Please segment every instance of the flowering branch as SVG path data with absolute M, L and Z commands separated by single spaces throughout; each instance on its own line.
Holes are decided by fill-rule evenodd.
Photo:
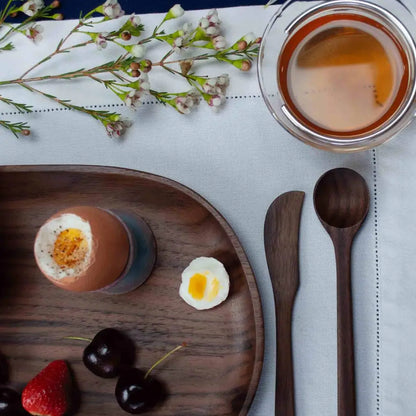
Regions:
M 7 98 L 0 95 L 0 101 L 1 101 L 16 108 L 16 110 L 21 113 L 28 113 L 32 112 L 31 108 L 33 107 L 26 105 L 22 103 L 18 103 L 12 100 Z
M 4 42 L 8 37 L 14 33 L 20 33 L 27 36 L 30 35 L 30 28 L 25 30 L 29 24 L 36 20 L 47 19 L 59 20 L 63 19 L 63 15 L 59 13 L 52 13 L 60 5 L 59 1 L 54 1 L 45 7 L 43 1 L 44 0 L 29 0 L 19 7 L 14 7 L 15 0 L 9 0 L 4 9 L 0 13 L 0 28 L 8 27 L 8 30 L 0 38 L 0 44 Z M 15 26 L 5 23 L 5 20 L 9 17 L 15 17 L 20 12 L 21 12 L 28 16 L 23 22 Z
M 5 128 L 12 132 L 17 138 L 19 133 L 26 136 L 30 134 L 29 126 L 27 123 L 23 122 L 12 123 L 8 121 L 4 120 L 0 120 L 0 125 Z
M 166 22 L 183 16 L 184 11 L 178 3 L 170 9 L 148 37 L 141 37 L 144 30 L 140 17 L 133 14 L 113 31 L 109 32 L 96 31 L 101 23 L 124 16 L 124 12 L 117 0 L 106 0 L 105 2 L 81 17 L 76 25 L 58 44 L 54 51 L 26 70 L 19 78 L 0 81 L 0 87 L 7 85 L 17 85 L 36 94 L 43 96 L 69 109 L 87 114 L 102 123 L 110 137 L 119 137 L 131 123 L 122 119 L 119 113 L 88 109 L 52 95 L 33 85 L 40 82 L 84 78 L 89 79 L 103 86 L 121 99 L 127 107 L 134 109 L 141 104 L 146 96 L 152 96 L 158 101 L 173 108 L 183 114 L 187 114 L 202 100 L 215 110 L 225 101 L 226 90 L 229 84 L 229 75 L 225 74 L 215 77 L 202 76 L 193 72 L 194 64 L 199 61 L 216 60 L 217 62 L 229 64 L 242 71 L 250 70 L 253 60 L 258 54 L 260 39 L 250 33 L 242 37 L 227 48 L 227 42 L 221 34 L 221 23 L 216 10 L 212 10 L 194 26 L 188 23 L 171 33 L 166 33 L 163 27 Z M 36 19 L 45 18 L 59 19 L 63 16 L 52 12 L 60 3 L 55 1 L 45 7 L 43 0 L 29 0 L 18 7 L 14 5 L 17 0 L 10 0 L 0 14 L 0 52 L 12 50 L 14 45 L 10 42 L 2 47 L 2 43 L 11 33 L 21 33 L 36 42 L 41 38 L 42 26 L 30 24 Z M 91 68 L 83 68 L 59 74 L 35 76 L 28 76 L 46 62 L 63 53 L 69 53 L 78 48 L 94 45 L 99 49 L 105 49 L 110 42 L 121 50 L 120 56 L 116 59 Z M 178 92 L 169 92 L 157 91 L 150 88 L 149 72 L 154 68 L 160 68 L 175 76 L 185 79 L 190 86 L 190 90 Z M 164 43 L 168 48 L 160 60 L 153 62 L 145 58 L 147 44 L 155 41 Z M 30 132 L 27 123 L 12 123 L 0 120 L 0 125 L 8 129 L 15 135 L 21 134 L 26 135 Z M 19 103 L 0 95 L 0 101 L 12 106 L 20 112 L 31 112 L 31 106 Z M 23 23 L 13 26 L 5 23 L 7 16 L 13 16 L 19 12 L 25 13 L 28 17 Z M 82 34 L 87 38 L 83 41 L 67 47 L 66 42 L 74 34 Z M 98 20 L 91 20 L 92 16 L 97 14 L 103 17 Z M 5 26 L 9 29 L 2 36 L 1 31 Z

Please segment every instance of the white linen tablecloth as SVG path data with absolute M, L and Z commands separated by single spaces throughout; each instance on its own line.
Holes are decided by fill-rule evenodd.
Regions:
M 263 304 L 266 342 L 263 374 L 250 416 L 271 416 L 274 411 L 275 328 L 273 297 L 263 247 L 263 221 L 268 206 L 277 195 L 290 190 L 305 190 L 306 196 L 301 225 L 300 256 L 301 285 L 294 313 L 294 355 L 297 416 L 334 416 L 337 412 L 336 331 L 336 273 L 332 243 L 314 213 L 312 198 L 314 184 L 321 174 L 331 168 L 343 166 L 355 169 L 366 178 L 372 195 L 370 214 L 355 242 L 353 253 L 353 283 L 358 411 L 359 416 L 414 416 L 416 407 L 416 356 L 415 349 L 416 333 L 415 224 L 413 191 L 416 184 L 416 123 L 390 143 L 375 150 L 349 155 L 332 154 L 311 148 L 294 139 L 274 121 L 261 98 L 255 72 L 241 73 L 231 67 L 220 68 L 208 64 L 208 75 L 230 72 L 231 84 L 224 108 L 216 114 L 203 105 L 187 117 L 150 101 L 133 114 L 112 95 L 96 85 L 82 81 L 53 82 L 37 84 L 45 90 L 78 103 L 122 112 L 135 122 L 123 139 L 108 139 L 101 125 L 86 116 L 58 107 L 52 102 L 35 96 L 16 86 L 1 89 L 0 94 L 34 104 L 35 112 L 22 117 L 4 105 L 0 107 L 0 118 L 13 121 L 28 120 L 34 129 L 31 137 L 16 139 L 2 129 L 0 133 L 0 164 L 93 164 L 125 167 L 163 175 L 187 185 L 207 198 L 229 221 L 243 244 L 255 273 Z M 16 51 L 1 54 L 0 79 L 14 78 L 54 48 L 62 35 L 74 25 L 74 21 L 45 22 L 44 40 L 36 47 L 23 37 L 16 41 Z M 249 31 L 261 35 L 276 7 L 254 6 L 219 10 L 227 38 L 233 40 Z M 114 50 L 108 48 L 100 54 L 93 49 L 79 50 L 73 57 L 66 55 L 39 68 L 33 75 L 70 70 L 102 62 L 109 57 L 114 58 Z M 168 84 L 168 78 L 150 73 L 152 86 L 162 89 Z M 141 20 L 151 28 L 160 20 L 160 15 L 145 15 Z M 203 10 L 186 13 L 183 20 L 196 19 L 204 15 Z

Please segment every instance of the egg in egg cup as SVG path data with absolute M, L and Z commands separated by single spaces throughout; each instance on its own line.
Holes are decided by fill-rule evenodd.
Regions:
M 34 246 L 35 259 L 40 270 L 52 283 L 64 289 L 79 292 L 87 292 L 98 291 L 110 294 L 120 294 L 130 292 L 145 282 L 152 272 L 156 258 L 156 243 L 151 229 L 141 217 L 126 212 L 115 212 L 101 208 L 86 206 L 79 206 L 65 209 L 55 214 L 44 223 L 37 233 Z

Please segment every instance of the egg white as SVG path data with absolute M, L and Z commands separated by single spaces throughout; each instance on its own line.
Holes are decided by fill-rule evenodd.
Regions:
M 35 240 L 34 251 L 37 262 L 39 267 L 43 273 L 57 280 L 69 277 L 75 277 L 88 267 L 91 259 L 93 235 L 92 235 L 90 223 L 75 214 L 65 213 L 60 216 L 47 221 L 40 229 Z M 61 232 L 70 228 L 79 229 L 86 240 L 88 248 L 85 256 L 82 261 L 72 268 L 62 268 L 57 264 L 53 258 L 54 246 L 57 238 Z
M 182 282 L 179 290 L 179 294 L 184 301 L 191 306 L 199 310 L 203 310 L 210 309 L 225 301 L 228 296 L 229 292 L 230 281 L 229 276 L 223 264 L 214 258 L 210 257 L 200 257 L 193 260 L 186 269 L 182 272 Z M 204 294 L 202 299 L 195 299 L 189 292 L 190 279 L 196 274 L 204 275 L 207 279 L 207 282 Z M 219 287 L 217 295 L 213 299 L 209 299 L 210 290 L 212 286 L 215 278 L 219 283 Z

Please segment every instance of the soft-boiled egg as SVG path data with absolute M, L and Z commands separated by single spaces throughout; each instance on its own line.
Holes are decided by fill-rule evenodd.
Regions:
M 55 214 L 42 225 L 37 234 L 34 246 L 35 259 L 41 272 L 54 284 L 66 289 L 76 291 L 91 291 L 101 289 L 111 284 L 121 276 L 127 265 L 130 253 L 130 245 L 128 231 L 119 218 L 107 211 L 96 207 L 81 206 L 66 209 Z
M 179 290 L 179 294 L 185 302 L 199 310 L 203 310 L 212 308 L 220 304 L 228 297 L 230 281 L 229 276 L 223 264 L 214 258 L 208 257 L 200 257 L 193 260 L 186 269 L 182 272 L 182 282 Z

